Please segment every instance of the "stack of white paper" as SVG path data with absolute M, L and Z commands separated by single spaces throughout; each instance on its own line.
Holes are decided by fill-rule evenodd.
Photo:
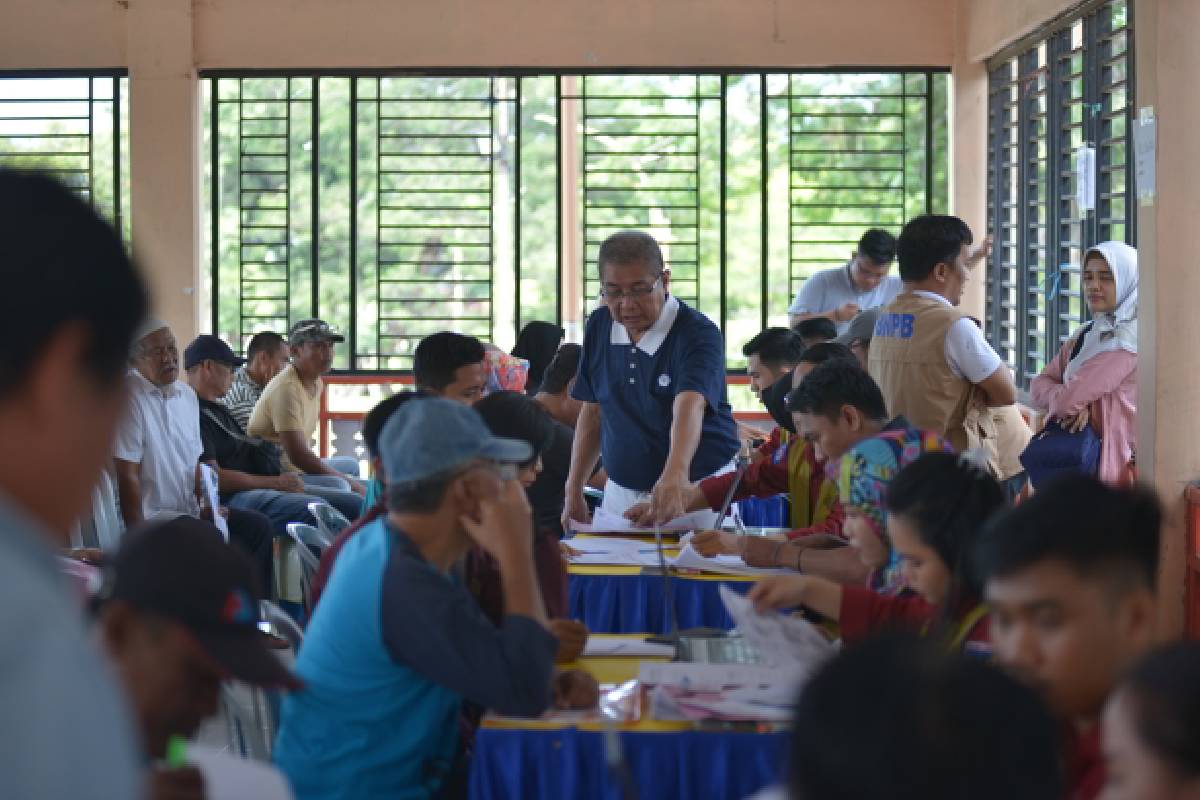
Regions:
M 681 543 L 682 547 L 677 557 L 667 559 L 671 565 L 683 569 L 689 569 L 722 574 L 754 576 L 785 573 L 789 570 L 775 568 L 759 568 L 746 565 L 740 556 L 734 555 L 719 555 L 715 557 L 706 557 L 699 554 L 692 546 L 689 540 L 685 538 Z
M 659 564 L 656 543 L 622 538 L 593 536 L 591 537 L 575 537 L 564 541 L 566 545 L 578 553 L 567 559 L 572 564 L 652 566 Z
M 719 590 L 723 602 L 734 621 L 738 631 L 761 656 L 765 665 L 777 675 L 776 680 L 762 686 L 759 691 L 745 694 L 739 698 L 749 702 L 786 704 L 793 700 L 800 685 L 826 660 L 838 651 L 839 647 L 813 625 L 801 617 L 773 612 L 759 614 L 749 599 L 722 585 Z

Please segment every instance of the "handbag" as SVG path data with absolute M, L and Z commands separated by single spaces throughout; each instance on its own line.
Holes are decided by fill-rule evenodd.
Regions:
M 1102 440 L 1090 423 L 1077 433 L 1071 433 L 1063 428 L 1057 419 L 1047 423 L 1044 429 L 1034 437 L 1021 455 L 1020 460 L 1034 489 L 1041 488 L 1045 482 L 1058 475 L 1075 472 L 1095 476 L 1098 472 Z
M 234 457 L 226 460 L 224 467 L 254 475 L 277 476 L 282 473 L 281 449 L 276 445 L 258 438 L 248 436 L 236 430 L 232 430 L 222 419 L 209 408 L 202 408 L 201 413 L 229 437 L 237 442 L 238 448 Z
M 1064 429 L 1059 420 L 1051 420 L 1030 442 L 1022 454 L 1020 460 L 1034 488 L 1038 489 L 1054 476 L 1069 473 L 1080 473 L 1093 476 L 1098 474 L 1100 460 L 1102 440 L 1090 422 L 1081 431 L 1073 433 Z M 1089 324 L 1078 337 L 1069 360 L 1073 360 L 1080 351 Z

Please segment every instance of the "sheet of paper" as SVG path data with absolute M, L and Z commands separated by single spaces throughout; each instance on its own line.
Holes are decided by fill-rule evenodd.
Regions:
M 686 662 L 642 662 L 639 673 L 639 680 L 645 685 L 665 685 L 676 686 L 691 690 L 719 689 L 736 686 L 768 686 L 779 679 L 775 669 L 762 665 L 700 663 Z
M 772 668 L 809 673 L 839 649 L 816 627 L 801 617 L 774 612 L 759 614 L 749 599 L 725 586 L 719 586 L 719 592 L 722 600 L 734 621 L 737 629 L 745 638 L 748 644 L 760 653 L 765 664 Z
M 607 637 L 594 635 L 589 637 L 583 651 L 583 656 L 607 656 L 665 657 L 669 658 L 674 656 L 675 649 L 672 645 L 652 643 L 635 638 L 621 637 Z
M 1143 204 L 1153 203 L 1156 192 L 1156 117 L 1153 107 L 1142 107 L 1138 111 L 1132 130 L 1132 141 L 1134 153 L 1135 175 L 1134 182 L 1139 200 Z
M 754 576 L 784 573 L 788 570 L 773 568 L 760 568 L 747 566 L 740 556 L 732 555 L 723 555 L 715 557 L 706 557 L 701 555 L 693 548 L 688 540 L 681 540 L 682 547 L 677 557 L 667 559 L 671 564 L 677 568 L 711 572 L 721 574 Z
M 204 777 L 205 795 L 209 800 L 293 800 L 294 796 L 283 774 L 270 764 L 239 758 L 227 753 L 199 744 L 189 744 L 187 748 L 187 760 L 199 768 Z
M 570 564 L 588 565 L 657 566 L 659 563 L 656 543 L 652 540 L 643 540 L 593 536 L 577 537 L 564 540 L 566 545 L 580 554 L 567 558 Z
M 200 467 L 209 508 L 213 509 L 213 515 L 214 523 L 221 532 L 228 543 L 230 537 L 227 520 L 221 515 L 217 483 L 217 473 L 206 464 L 201 464 Z

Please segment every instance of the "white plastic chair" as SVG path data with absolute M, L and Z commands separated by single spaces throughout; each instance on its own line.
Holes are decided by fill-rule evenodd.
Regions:
M 301 587 L 304 606 L 309 612 L 312 608 L 312 584 L 319 566 L 320 555 L 330 546 L 331 542 L 320 530 L 313 526 L 301 523 L 289 523 L 286 527 L 287 533 L 294 543 L 294 549 L 301 565 Z
M 342 513 L 326 502 L 313 502 L 308 505 L 308 509 L 316 521 L 318 527 L 327 537 L 331 542 L 340 533 L 352 524 Z

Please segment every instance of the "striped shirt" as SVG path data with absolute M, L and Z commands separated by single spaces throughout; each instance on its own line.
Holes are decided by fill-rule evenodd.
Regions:
M 220 402 L 225 405 L 244 430 L 248 429 L 249 421 L 254 408 L 264 389 L 256 384 L 243 367 L 236 370 L 231 388 Z

